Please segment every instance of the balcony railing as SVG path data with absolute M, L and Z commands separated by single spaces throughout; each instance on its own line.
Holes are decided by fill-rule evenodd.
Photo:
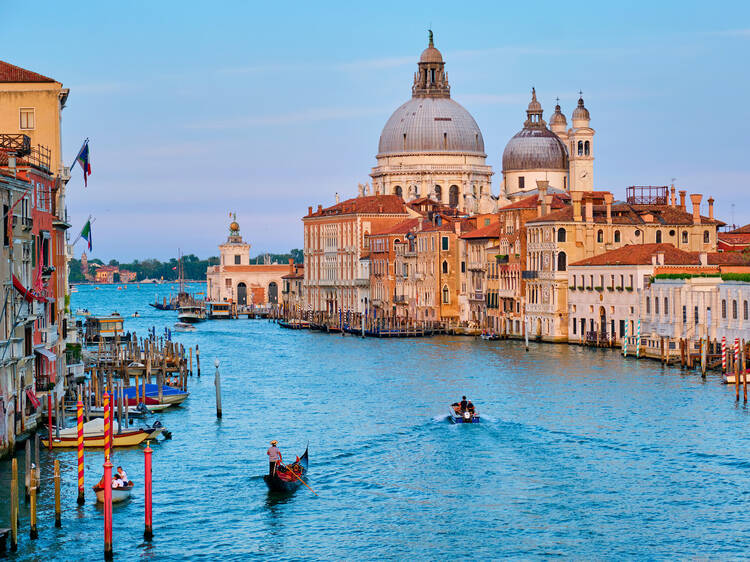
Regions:
M 471 293 L 469 293 L 469 296 L 470 300 L 480 301 L 484 301 L 485 299 L 485 293 L 482 291 L 475 291 Z
M 523 270 L 522 273 L 522 279 L 537 279 L 539 276 L 539 272 L 535 270 Z
M 407 302 L 407 296 L 405 295 L 394 295 L 393 302 L 399 304 L 406 304 Z
M 27 156 L 31 151 L 31 140 L 27 135 L 21 134 L 0 134 L 0 150 L 7 152 L 14 152 L 19 157 Z

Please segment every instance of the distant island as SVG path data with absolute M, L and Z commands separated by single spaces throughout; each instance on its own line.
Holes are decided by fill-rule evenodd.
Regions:
M 125 263 L 112 259 L 106 263 L 100 259 L 96 258 L 89 259 L 84 252 L 80 259 L 71 258 L 69 262 L 69 283 L 95 282 L 112 283 L 121 283 L 139 281 L 146 279 L 162 279 L 172 281 L 178 279 L 178 258 L 174 257 L 165 262 L 152 258 Z M 205 259 L 201 259 L 193 254 L 186 254 L 182 258 L 185 279 L 198 281 L 206 279 L 207 267 L 219 264 L 219 256 L 212 256 Z M 303 263 L 303 251 L 299 249 L 292 249 L 286 254 L 262 254 L 250 259 L 251 263 L 273 263 L 286 264 L 291 259 L 296 263 Z

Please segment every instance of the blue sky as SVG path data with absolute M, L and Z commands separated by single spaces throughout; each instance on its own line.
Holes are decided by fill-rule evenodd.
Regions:
M 472 113 L 483 132 L 488 158 L 496 173 L 493 192 L 498 192 L 501 155 L 507 140 L 521 128 L 531 87 L 535 85 L 547 119 L 558 96 L 568 118 L 582 89 L 595 129 L 595 185 L 622 198 L 627 185 L 677 183 L 680 188 L 715 196 L 718 217 L 741 224 L 750 222 L 749 96 L 750 4 L 737 2 L 517 3 L 482 2 L 274 3 L 226 2 L 38 2 L 32 15 L 23 1 L 0 0 L 1 59 L 61 80 L 71 91 L 63 122 L 64 157 L 71 162 L 83 138 L 90 137 L 93 174 L 85 190 L 78 169 L 68 187 L 68 210 L 76 230 L 90 213 L 94 216 L 94 257 L 125 259 L 174 256 L 178 248 L 202 256 L 215 255 L 226 234 L 228 212 L 235 210 L 252 253 L 302 247 L 301 217 L 309 205 L 332 204 L 335 192 L 355 196 L 357 184 L 369 181 L 380 132 L 392 111 L 409 98 L 412 76 L 431 25 L 446 62 L 454 98 Z

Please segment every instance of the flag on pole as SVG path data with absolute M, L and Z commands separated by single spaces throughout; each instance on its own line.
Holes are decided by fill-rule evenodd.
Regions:
M 87 187 L 87 178 L 91 173 L 91 168 L 89 156 L 89 141 L 90 140 L 86 139 L 77 156 L 73 166 L 77 163 L 80 164 L 83 171 L 85 187 Z
M 84 238 L 88 243 L 88 250 L 91 251 L 92 249 L 92 243 L 91 222 L 89 218 L 84 226 L 80 234 L 80 238 Z

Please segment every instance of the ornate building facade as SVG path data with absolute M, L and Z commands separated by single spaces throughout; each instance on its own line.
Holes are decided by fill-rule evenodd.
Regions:
M 472 115 L 450 97 L 450 87 L 442 55 L 435 47 L 431 31 L 429 44 L 420 57 L 412 88 L 412 98 L 397 109 L 388 120 L 380 136 L 377 163 L 370 173 L 375 194 L 395 194 L 408 202 L 423 197 L 429 197 L 443 204 L 469 213 L 492 212 L 497 206 L 491 194 L 492 168 L 486 164 L 486 155 L 482 133 Z

